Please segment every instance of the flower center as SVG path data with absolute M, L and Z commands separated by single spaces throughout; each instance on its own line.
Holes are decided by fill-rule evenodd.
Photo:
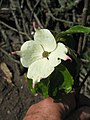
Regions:
M 48 58 L 49 52 L 45 51 L 42 53 L 42 56 Z

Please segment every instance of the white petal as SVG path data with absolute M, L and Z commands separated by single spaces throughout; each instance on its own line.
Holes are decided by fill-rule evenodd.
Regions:
M 53 51 L 56 47 L 56 42 L 54 37 L 51 32 L 47 29 L 39 29 L 37 30 L 36 31 L 34 36 L 34 40 L 37 41 L 43 46 L 45 52 L 46 51 L 50 52 Z
M 58 58 L 58 55 L 56 51 L 55 51 L 51 53 L 48 58 L 52 66 L 54 66 L 54 67 L 60 64 L 61 63 L 61 59 Z
M 49 57 L 48 57 L 50 62 L 54 67 L 60 64 L 61 63 L 61 59 L 66 60 L 68 56 L 66 55 L 67 51 L 67 49 L 64 44 L 60 43 L 58 43 L 57 47 L 54 51 L 50 53 Z
M 32 41 L 26 41 L 21 47 L 21 62 L 24 67 L 29 67 L 30 65 L 31 64 L 37 60 L 41 58 L 42 58 L 42 56 L 43 50 L 41 45 L 36 42 L 31 40 Z
M 64 44 L 62 43 L 58 43 L 57 48 L 58 49 L 60 49 L 58 50 L 64 53 L 67 53 L 68 51 L 68 50 Z
M 48 58 L 45 58 L 38 60 L 30 65 L 28 70 L 27 77 L 31 79 L 33 79 L 33 88 L 36 82 L 41 82 L 39 81 L 43 78 L 46 78 L 53 72 L 54 68 L 55 67 L 52 67 L 49 61 L 49 60 L 46 59 Z
M 68 55 L 67 57 L 66 52 L 67 54 L 68 50 L 64 44 L 62 43 L 58 43 L 58 45 L 56 49 L 57 53 L 59 56 L 58 57 L 63 60 L 67 60 Z

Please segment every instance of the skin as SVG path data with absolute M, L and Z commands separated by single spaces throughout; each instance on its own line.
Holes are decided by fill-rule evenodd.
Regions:
M 85 97 L 81 95 L 80 98 L 80 103 L 79 110 L 78 108 L 75 112 L 76 105 L 75 94 L 71 93 L 72 94 L 64 95 L 62 99 L 63 100 L 57 101 L 53 99 L 54 98 L 49 97 L 31 106 L 28 110 L 24 118 L 22 119 L 25 120 L 65 120 L 63 119 L 68 120 L 79 120 L 77 119 L 84 120 L 89 120 L 90 118 L 90 100 Z M 84 107 L 81 107 L 82 106 Z

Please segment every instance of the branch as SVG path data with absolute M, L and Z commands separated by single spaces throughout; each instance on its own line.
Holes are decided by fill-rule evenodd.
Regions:
M 54 20 L 65 23 L 69 24 L 73 24 L 73 22 L 66 20 L 62 20 L 64 19 L 57 18 L 54 16 L 49 8 L 47 1 L 48 0 L 45 0 L 45 4 L 48 11 L 48 14 L 46 15 L 48 15 Z
M 40 28 L 44 28 L 43 27 L 40 21 L 35 13 L 33 13 L 34 12 L 32 7 L 31 6 L 30 1 L 28 0 L 26 0 L 28 8 L 29 8 L 30 12 L 31 12 L 34 14 L 34 17 L 36 21 Z M 34 9 L 35 9 L 35 8 L 34 7 Z
M 20 34 L 25 35 L 28 39 L 32 39 L 28 36 L 27 35 L 27 34 L 21 31 L 19 31 L 16 29 L 10 26 L 2 21 L 0 21 L 0 24 L 3 25 L 8 28 Z
M 90 76 L 90 69 L 87 73 L 87 74 L 84 79 L 83 82 L 82 81 L 79 87 L 79 91 L 80 93 L 81 89 L 84 85 L 84 84 L 89 76 Z
M 0 48 L 0 51 L 5 54 L 8 58 L 10 60 L 18 64 L 20 64 L 20 62 L 19 61 L 14 59 L 11 55 L 7 53 L 4 49 Z
M 89 0 L 84 0 L 84 6 L 82 16 L 83 14 L 82 19 L 82 25 L 84 25 L 85 27 L 86 24 L 88 12 L 89 4 Z M 82 48 L 84 41 L 83 43 L 84 35 L 85 34 L 81 34 L 78 45 L 78 49 L 77 52 L 81 57 L 82 53 Z
M 0 3 L 0 8 L 1 8 L 3 1 L 4 0 L 1 0 Z

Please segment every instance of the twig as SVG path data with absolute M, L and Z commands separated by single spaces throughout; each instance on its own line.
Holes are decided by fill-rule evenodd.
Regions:
M 2 28 L 0 24 L 0 29 L 2 36 L 5 41 L 5 44 L 6 42 L 9 47 L 8 37 L 7 39 L 7 37 L 4 30 Z
M 49 14 L 52 18 L 54 20 L 65 23 L 69 24 L 73 24 L 73 22 L 65 20 L 58 18 L 57 18 L 54 16 L 53 15 L 50 11 Z
M 84 0 L 84 6 L 83 11 L 82 15 L 83 13 L 82 21 L 82 25 L 86 25 L 87 17 L 88 13 L 89 1 L 90 0 Z M 82 48 L 83 44 L 84 34 L 81 34 L 78 45 L 78 49 L 77 52 L 81 57 L 82 53 Z
M 20 5 L 21 9 L 23 8 L 24 0 L 21 1 L 21 7 Z
M 22 11 L 20 7 L 19 1 L 17 1 L 19 11 L 21 15 L 22 21 L 23 29 L 28 39 L 29 38 L 30 38 L 28 34 L 27 33 L 26 29 L 26 25 L 24 17 Z
M 83 14 L 82 12 L 83 16 L 82 21 L 82 25 L 85 25 L 86 23 L 87 18 L 87 14 L 89 2 L 89 0 L 84 0 L 85 4 L 84 5 Z M 81 34 L 79 40 L 77 52 L 80 58 L 82 55 L 82 48 L 83 44 L 84 34 Z M 76 89 L 76 99 L 77 105 L 78 107 L 79 94 L 80 94 L 79 81 L 79 74 L 78 74 L 75 82 L 76 84 L 75 83 L 76 87 L 75 85 Z M 77 90 L 77 88 L 78 88 L 78 89 Z
M 0 48 L 0 51 L 5 54 L 8 58 L 9 59 L 13 61 L 18 64 L 20 64 L 20 62 L 16 60 L 4 50 L 5 49 Z
M 13 0 L 10 0 L 11 5 L 10 6 L 11 12 L 15 21 L 16 26 L 18 31 L 21 31 L 21 28 L 20 27 L 17 19 L 15 13 L 12 9 L 14 5 Z M 22 44 L 23 42 L 24 44 L 24 42 L 23 38 L 21 34 L 19 34 L 19 36 Z
M 33 13 L 33 9 L 32 8 L 29 0 L 25 0 L 27 1 L 27 4 L 29 9 L 34 15 L 34 17 L 36 21 L 40 28 L 44 28 L 43 27 L 36 14 L 34 13 Z
M 81 81 L 81 83 L 78 87 L 77 89 L 76 87 L 76 106 L 78 109 L 79 105 L 79 100 L 81 88 L 83 87 L 85 82 L 90 75 L 90 69 L 87 73 L 87 74 L 84 79 L 82 83 Z
M 0 9 L 3 2 L 3 0 L 1 0 L 0 3 Z
M 33 9 L 33 12 L 35 10 L 38 5 L 41 1 L 42 0 L 38 0 L 35 5 Z
M 64 20 L 59 18 L 56 18 L 51 12 L 47 3 L 47 0 L 45 0 L 45 3 L 48 11 L 48 15 L 52 17 L 52 19 L 58 21 L 70 24 L 73 24 L 73 22 Z
M 47 19 L 44 26 L 45 26 L 46 29 L 47 27 L 49 22 L 51 18 L 51 17 L 47 15 L 46 18 L 47 16 L 46 20 Z
M 87 73 L 87 74 L 84 79 L 82 83 L 80 84 L 79 88 L 79 92 L 80 92 L 82 87 L 83 87 L 85 82 L 90 75 L 90 69 Z
M 8 25 L 2 21 L 0 21 L 0 24 L 3 25 L 8 28 L 20 34 L 25 35 L 28 39 L 32 39 L 26 35 L 27 34 L 21 31 L 18 31 L 18 30 Z
M 17 1 L 19 11 L 21 15 L 23 28 L 24 32 L 27 33 L 26 30 L 25 26 L 25 22 L 22 11 L 20 7 L 19 1 Z
M 81 61 L 84 63 L 89 63 L 90 61 L 86 59 L 81 58 Z

